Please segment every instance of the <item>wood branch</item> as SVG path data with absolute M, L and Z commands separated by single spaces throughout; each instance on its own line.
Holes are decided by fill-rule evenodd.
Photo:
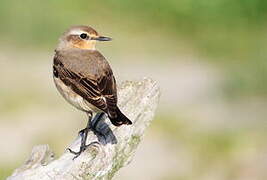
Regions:
M 124 113 L 133 121 L 133 125 L 125 125 L 118 127 L 113 126 L 105 115 L 97 125 L 97 130 L 104 134 L 105 138 L 102 136 L 98 136 L 91 132 L 88 135 L 87 144 L 96 141 L 100 143 L 88 147 L 79 157 L 73 160 L 74 155 L 66 150 L 58 159 L 54 159 L 54 155 L 48 145 L 40 145 L 34 147 L 28 160 L 20 167 L 15 170 L 11 176 L 6 179 L 11 180 L 37 180 L 35 179 L 42 180 L 60 179 L 69 180 L 76 179 L 80 180 L 85 179 L 111 179 L 118 170 L 129 163 L 132 159 L 136 149 L 144 134 L 145 129 L 150 124 L 155 112 L 159 99 L 160 93 L 158 85 L 151 79 L 144 78 L 141 82 L 134 82 L 126 81 L 119 86 L 118 91 L 119 106 Z M 79 151 L 80 141 L 81 139 L 79 135 L 70 146 L 71 149 L 75 151 Z

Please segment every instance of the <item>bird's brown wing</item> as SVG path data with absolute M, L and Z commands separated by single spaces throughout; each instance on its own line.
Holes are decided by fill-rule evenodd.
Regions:
M 107 108 L 107 112 L 109 116 L 109 117 L 114 118 L 112 117 L 117 117 L 117 111 L 116 113 L 117 107 L 117 98 L 116 83 L 115 79 L 113 75 L 112 71 L 108 72 L 107 73 L 104 77 L 103 75 L 102 79 L 99 82 L 98 86 L 101 93 L 104 96 Z
M 116 117 L 117 99 L 116 83 L 111 69 L 107 63 L 107 67 L 100 66 L 101 70 L 100 69 L 96 76 L 92 76 L 88 75 L 88 72 L 79 72 L 74 68 L 66 63 L 64 65 L 63 57 L 56 54 L 54 58 L 54 67 L 53 65 L 54 72 L 54 76 L 58 77 L 62 81 L 75 92 L 81 96 L 87 101 L 93 105 L 107 113 L 111 117 Z

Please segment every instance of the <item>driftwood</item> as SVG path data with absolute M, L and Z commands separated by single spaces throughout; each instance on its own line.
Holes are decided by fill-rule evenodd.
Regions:
M 88 147 L 79 157 L 73 160 L 74 155 L 66 150 L 58 159 L 54 159 L 54 154 L 48 145 L 40 145 L 34 147 L 28 160 L 20 167 L 15 170 L 11 176 L 6 179 L 11 180 L 49 180 L 54 179 L 63 180 L 70 180 L 75 179 L 79 180 L 86 179 L 111 179 L 118 170 L 130 162 L 141 139 L 147 126 L 149 125 L 154 115 L 156 107 L 158 103 L 160 93 L 159 88 L 155 82 L 150 79 L 145 78 L 139 82 L 132 82 L 128 81 L 121 84 L 118 89 L 119 108 L 134 122 L 129 126 L 114 127 L 110 122 L 105 115 L 97 125 L 96 129 L 105 135 L 105 137 L 97 135 L 92 132 L 88 134 L 87 144 L 97 141 L 100 143 Z M 78 151 L 80 144 L 81 137 L 79 135 L 69 147 L 74 151 Z

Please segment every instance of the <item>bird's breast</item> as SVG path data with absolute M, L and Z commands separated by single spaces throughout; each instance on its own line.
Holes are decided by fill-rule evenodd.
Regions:
M 65 83 L 59 78 L 54 76 L 54 82 L 57 88 L 60 93 L 64 98 L 67 101 L 72 105 L 78 109 L 84 111 L 88 112 L 89 111 L 100 112 L 101 110 L 96 107 L 95 106 L 91 104 L 87 101 L 81 96 L 72 90 L 69 86 L 65 85 Z

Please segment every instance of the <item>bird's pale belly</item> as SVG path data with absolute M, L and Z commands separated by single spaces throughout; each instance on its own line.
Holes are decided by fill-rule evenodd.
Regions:
M 64 84 L 59 78 L 54 77 L 54 81 L 57 88 L 61 95 L 72 105 L 78 109 L 84 111 L 89 112 L 87 111 L 100 112 L 103 111 L 88 102 L 82 97 L 76 93 L 69 87 Z

